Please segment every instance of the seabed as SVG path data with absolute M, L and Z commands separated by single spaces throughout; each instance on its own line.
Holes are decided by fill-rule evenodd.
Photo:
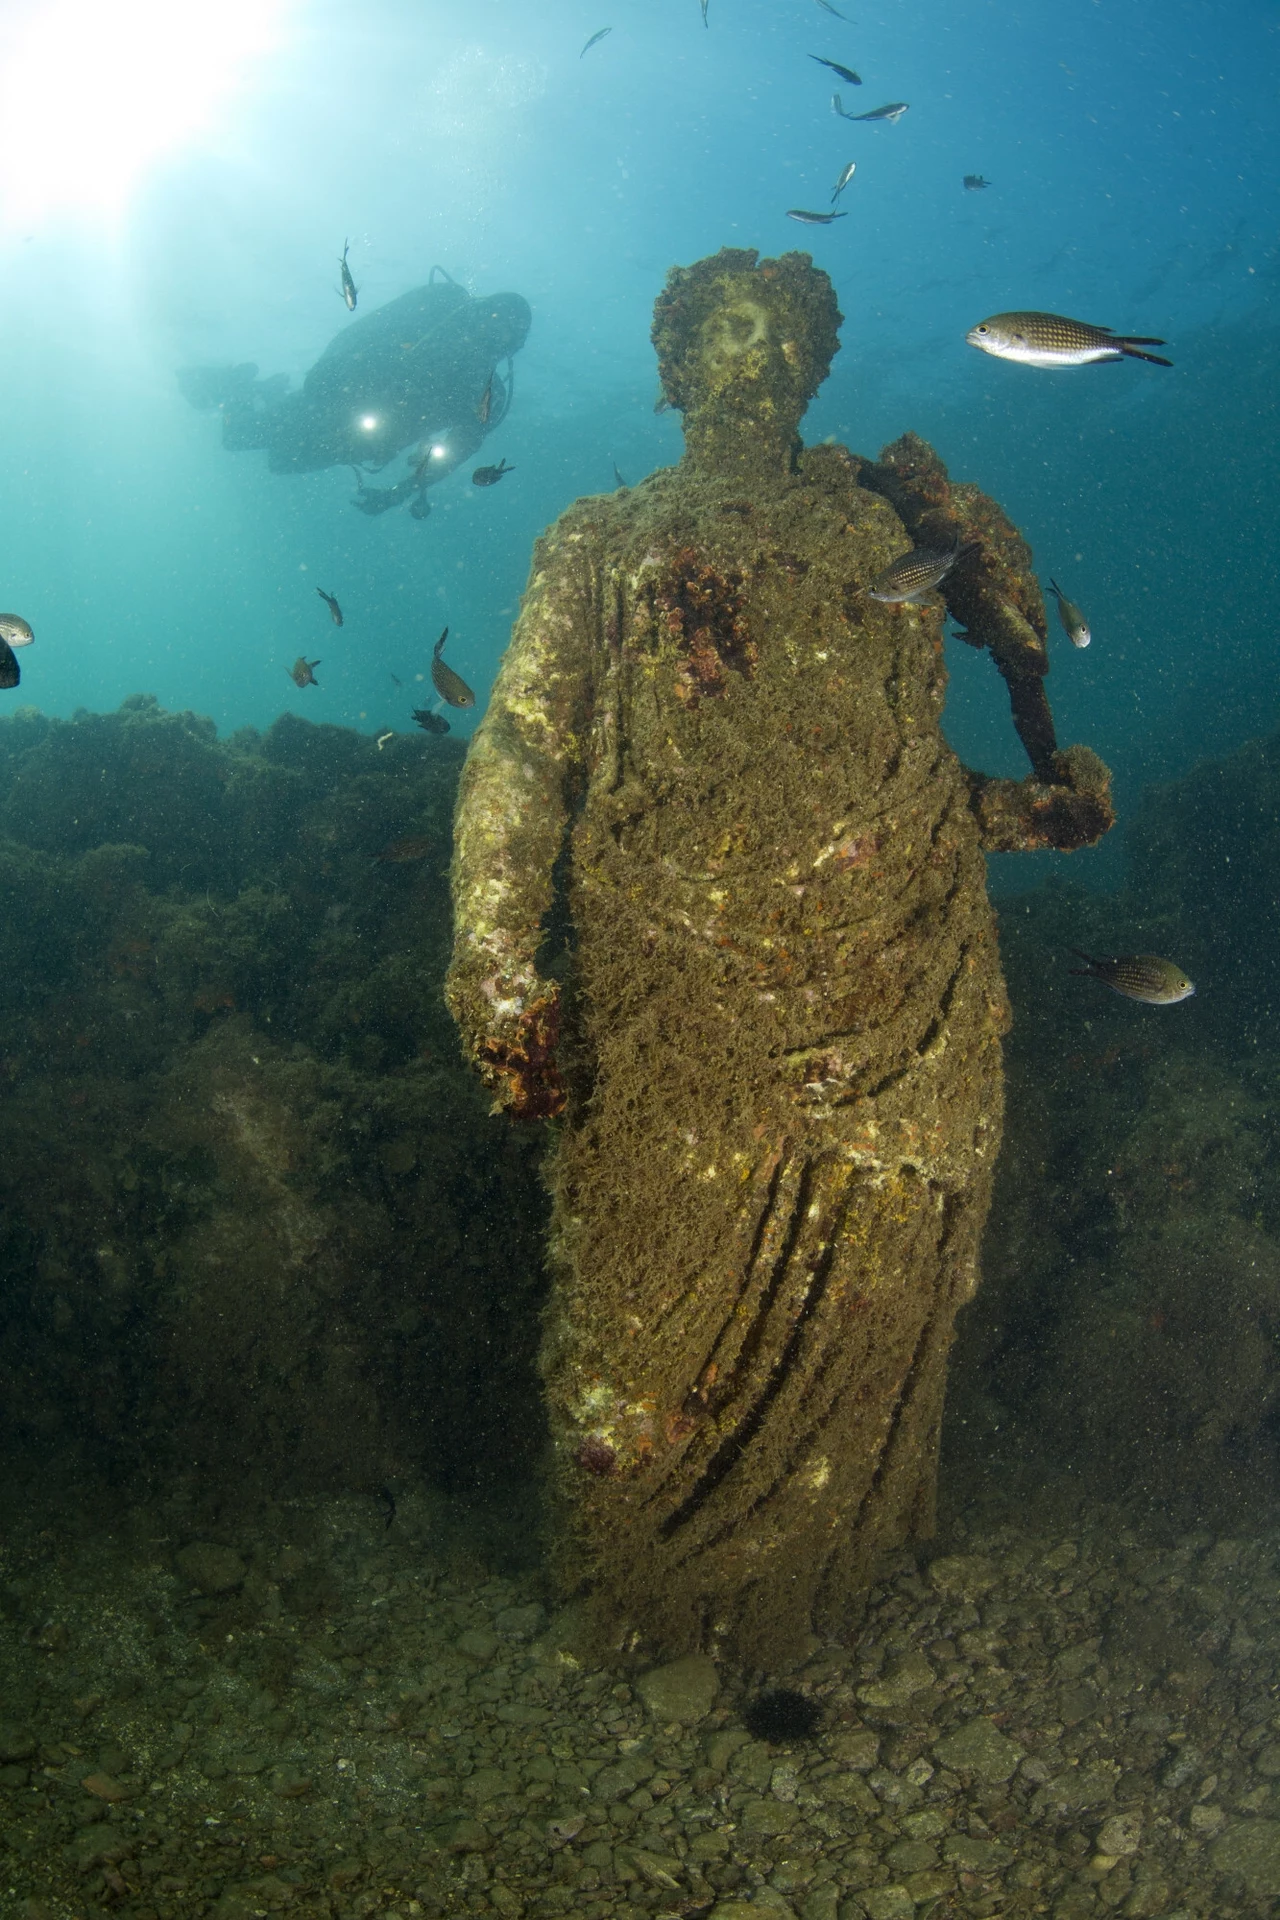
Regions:
M 372 741 L 299 724 L 218 744 L 208 724 L 137 702 L 64 724 L 21 714 L 0 729 L 0 947 L 9 997 L 0 1078 L 0 1914 L 20 1920 L 94 1920 L 465 1914 L 906 1920 L 1033 1915 L 1265 1920 L 1280 1902 L 1280 1526 L 1275 1501 L 1280 1196 L 1271 1041 L 1277 916 L 1266 837 L 1280 811 L 1280 740 L 1257 743 L 1154 794 L 1128 829 L 1132 881 L 1111 896 L 1054 884 L 999 903 L 1013 1010 L 1006 1137 L 979 1291 L 952 1358 L 938 1537 L 894 1558 L 833 1633 L 777 1672 L 587 1653 L 579 1609 L 552 1590 L 536 1531 L 539 1143 L 489 1116 L 458 1057 L 438 990 L 447 951 L 446 833 L 459 753 L 427 740 Z M 1180 1008 L 1140 1008 L 1069 974 L 1068 948 L 1170 951 L 1200 985 Z M 745 1717 L 763 1690 L 794 1688 L 819 1709 L 816 1736 L 791 1746 L 752 1738 Z M 103 791 L 128 795 L 129 818 L 85 813 Z

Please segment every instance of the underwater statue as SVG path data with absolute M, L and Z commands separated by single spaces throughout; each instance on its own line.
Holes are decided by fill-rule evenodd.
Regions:
M 1090 844 L 1112 823 L 1107 769 L 1085 748 L 1058 751 L 1044 690 L 1046 622 L 1027 547 L 999 509 L 910 436 L 873 464 L 834 444 L 803 449 L 798 424 L 838 348 L 835 292 L 807 255 L 731 250 L 671 273 L 652 327 L 664 394 L 684 414 L 684 459 L 635 488 L 577 502 L 539 542 L 519 621 L 464 770 L 455 826 L 455 947 L 447 994 L 469 1056 L 511 1114 L 562 1117 L 551 1163 L 553 1276 L 541 1358 L 554 1447 L 554 1552 L 565 1587 L 589 1591 L 599 1633 L 615 1646 L 724 1648 L 762 1665 L 796 1648 L 813 1625 L 835 1625 L 884 1552 L 931 1530 L 947 1359 L 956 1311 L 973 1293 L 1002 1120 L 1001 1036 L 1009 1019 L 982 852 Z M 965 769 L 942 737 L 944 602 L 1004 673 L 1033 772 L 1023 783 Z M 865 589 L 911 546 L 961 553 L 923 604 L 882 604 Z
M 346 325 L 306 375 L 299 390 L 290 392 L 286 374 L 259 380 L 257 365 L 185 369 L 177 375 L 184 395 L 196 407 L 222 413 L 224 447 L 233 452 L 266 449 L 273 472 L 302 473 L 339 465 L 356 468 L 359 509 L 373 515 L 404 503 L 425 518 L 425 490 L 472 456 L 509 410 L 512 393 L 512 358 L 523 344 L 532 318 L 527 302 L 514 292 L 474 298 L 436 267 L 427 284 Z M 366 488 L 361 473 L 381 470 L 410 448 L 408 468 L 390 488 Z

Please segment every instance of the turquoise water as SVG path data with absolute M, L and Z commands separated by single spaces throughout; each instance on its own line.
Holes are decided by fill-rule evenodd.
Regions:
M 697 0 L 330 6 L 284 6 L 191 127 L 181 127 L 183 91 L 234 41 L 236 11 L 190 25 L 196 41 L 120 112 L 116 137 L 132 141 L 167 98 L 179 123 L 103 207 L 93 200 L 114 139 L 78 110 L 77 36 L 66 36 L 31 134 L 0 160 L 6 392 L 0 491 L 4 601 L 34 624 L 19 701 L 60 716 L 144 690 L 231 728 L 292 711 L 370 731 L 409 726 L 436 634 L 451 625 L 450 657 L 485 702 L 539 530 L 570 501 L 678 457 L 678 418 L 655 415 L 649 315 L 668 268 L 726 245 L 808 249 L 834 280 L 845 317 L 842 352 L 805 425 L 810 439 L 834 434 L 865 453 L 910 427 L 999 499 L 1094 625 L 1091 650 L 1075 655 L 1057 629 L 1051 692 L 1061 739 L 1086 739 L 1114 766 L 1122 810 L 1144 780 L 1258 731 L 1273 712 L 1277 677 L 1266 613 L 1274 582 L 1274 10 L 1255 4 L 870 5 L 850 0 L 848 25 L 809 0 L 710 0 L 705 30 Z M 297 381 L 352 319 L 341 304 L 336 257 L 348 237 L 361 319 L 442 269 L 477 295 L 515 290 L 534 312 L 509 414 L 478 456 L 516 467 L 499 487 L 473 488 L 467 461 L 432 491 L 431 519 L 358 514 L 348 470 L 272 475 L 263 453 L 224 453 L 215 416 L 188 407 L 174 377 L 183 365 L 249 362 Z M 968 326 L 1004 307 L 1041 307 L 1168 340 L 1173 372 L 1134 363 L 1050 374 L 997 363 L 965 346 Z M 948 726 L 964 756 L 997 771 L 1024 771 L 999 686 L 986 661 L 959 649 Z M 165 37 L 136 6 L 116 12 L 114 53 L 160 61 Z M 832 228 L 805 228 L 785 218 L 789 206 L 822 208 L 848 159 L 858 167 Z M 898 124 L 848 124 L 830 109 L 835 88 L 850 111 L 909 101 Z M 10 85 L 22 85 L 22 37 L 49 7 L 10 11 Z M 285 673 L 297 654 L 320 658 L 319 689 L 295 690 Z M 315 586 L 339 595 L 347 626 L 332 628 Z M 834 79 L 814 54 L 858 69 L 860 90 Z

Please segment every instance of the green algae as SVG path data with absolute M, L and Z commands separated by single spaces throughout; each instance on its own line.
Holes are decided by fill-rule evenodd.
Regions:
M 137 697 L 116 713 L 55 722 L 24 711 L 0 727 L 0 954 L 8 989 L 0 1058 L 0 1421 L 8 1444 L 58 1448 L 84 1472 L 158 1475 L 195 1466 L 221 1484 L 372 1485 L 401 1473 L 454 1484 L 506 1478 L 540 1428 L 530 1362 L 541 1206 L 527 1143 L 498 1137 L 461 1065 L 439 988 L 450 933 L 445 867 L 459 748 L 406 736 L 387 743 L 292 719 L 218 743 L 211 723 Z

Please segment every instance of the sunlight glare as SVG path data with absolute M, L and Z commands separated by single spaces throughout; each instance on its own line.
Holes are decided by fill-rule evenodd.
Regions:
M 67 212 L 99 217 L 119 212 L 149 165 L 208 129 L 248 62 L 278 44 L 286 0 L 131 0 L 32 0 L 28 6 L 6 5 L 0 32 L 0 123 L 6 131 L 0 151 L 0 216 L 8 226 L 29 225 L 45 214 Z

